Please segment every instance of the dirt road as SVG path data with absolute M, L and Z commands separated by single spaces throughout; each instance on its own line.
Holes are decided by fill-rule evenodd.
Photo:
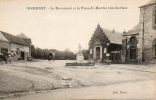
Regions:
M 95 66 L 91 66 L 87 67 L 88 66 L 65 67 L 65 63 L 69 61 L 57 61 L 53 62 L 43 61 L 39 61 L 35 62 L 27 62 L 21 63 L 21 62 L 4 65 L 0 67 L 1 73 L 4 76 L 1 76 L 0 81 L 3 86 L 1 90 L 9 90 L 9 91 L 13 89 L 21 91 L 25 85 L 24 90 L 30 91 L 41 90 L 45 91 L 44 93 L 30 94 L 24 96 L 12 98 L 7 98 L 3 100 L 47 100 L 70 99 L 127 99 L 127 98 L 131 100 L 135 98 L 136 99 L 151 99 L 155 100 L 156 99 L 155 95 L 156 91 L 156 65 L 133 65 L 119 64 L 115 64 L 107 65 L 99 64 Z M 66 89 L 59 89 L 53 90 L 53 86 L 61 88 L 61 86 L 70 87 Z M 35 87 L 31 88 L 32 82 Z M 15 81 L 16 77 L 18 77 L 18 81 Z M 48 90 L 51 92 L 45 92 Z
M 3 99 L 6 100 L 57 100 L 64 99 L 68 100 L 83 99 L 127 99 L 131 100 L 136 99 L 153 100 L 155 100 L 156 98 L 156 94 L 155 96 L 156 90 L 156 89 L 152 88 L 156 81 L 152 80 L 149 80 L 145 81 L 140 81 L 130 82 L 114 84 L 103 86 L 95 86 L 87 87 L 77 88 L 61 89 L 55 90 L 48 92 L 43 93 L 33 94 L 28 95 L 19 97 Z

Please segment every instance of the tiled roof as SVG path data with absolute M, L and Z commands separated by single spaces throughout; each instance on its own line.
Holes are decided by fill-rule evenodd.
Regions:
M 7 42 L 9 42 L 1 32 L 0 33 L 0 41 Z
M 122 33 L 118 32 L 117 32 L 114 30 L 110 30 L 102 28 L 104 33 L 105 33 L 108 38 L 110 41 L 110 43 L 118 44 L 122 44 Z
M 28 37 L 23 33 L 20 34 L 16 36 L 21 38 L 26 42 L 30 44 L 32 43 L 30 38 Z
M 143 7 L 150 5 L 156 4 L 156 0 L 152 0 L 148 1 L 145 5 L 140 6 Z
M 126 35 L 131 35 L 140 33 L 141 25 L 142 24 L 139 24 L 137 25 L 132 29 L 128 31 Z
M 25 40 L 21 38 L 10 34 L 5 32 L 0 31 L 5 37 L 9 42 L 17 44 L 26 46 L 30 46 L 30 43 L 26 42 Z
M 29 38 L 23 33 L 20 34 L 16 36 L 27 39 L 31 39 Z
M 92 41 L 96 38 L 105 39 L 107 39 L 111 42 L 109 43 L 118 44 L 122 44 L 122 39 L 123 37 L 122 36 L 123 34 L 114 30 L 110 30 L 102 28 L 98 23 L 96 30 L 94 32 L 93 36 L 91 37 L 90 44 L 92 44 L 91 41 Z M 104 37 L 105 35 L 106 37 L 107 38 Z

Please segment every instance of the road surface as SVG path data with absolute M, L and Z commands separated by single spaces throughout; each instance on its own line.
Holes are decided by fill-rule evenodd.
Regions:
M 60 76 L 64 79 L 66 79 L 66 83 L 69 83 L 69 86 L 72 86 L 73 82 L 76 83 L 78 82 L 81 87 L 76 87 L 78 86 L 74 85 L 73 88 L 59 89 L 54 90 L 46 91 L 42 93 L 31 93 L 27 95 L 18 96 L 11 98 L 6 98 L 3 100 L 49 100 L 68 99 L 66 100 L 73 99 L 127 99 L 131 100 L 135 99 L 156 100 L 156 65 L 128 65 L 124 64 L 98 65 L 90 67 L 80 66 L 72 67 L 72 68 L 64 66 L 67 61 L 57 61 L 53 62 L 43 61 L 37 61 L 39 62 L 23 63 L 15 63 L 5 66 L 1 66 L 1 69 L 6 71 L 8 70 L 25 73 L 24 76 L 28 74 L 34 75 L 38 77 L 44 78 L 46 78 L 50 76 L 50 79 L 55 74 Z M 36 80 L 39 80 L 38 79 L 32 78 Z M 45 89 L 43 88 L 41 84 L 41 88 Z M 51 73 L 53 73 L 52 75 L 51 77 Z M 25 77 L 28 78 L 29 80 L 29 77 Z
M 153 86 L 156 82 L 156 80 L 147 80 L 145 81 L 126 82 L 122 83 L 108 85 L 102 86 L 93 86 L 89 87 L 75 88 L 63 89 L 53 90 L 49 92 L 39 93 L 35 94 L 31 94 L 19 97 L 3 99 L 6 100 L 60 100 L 64 99 L 68 100 L 83 99 L 127 99 L 131 100 L 136 99 L 153 100 L 156 100 L 156 94 L 155 96 L 156 90 L 156 89 L 153 88 Z

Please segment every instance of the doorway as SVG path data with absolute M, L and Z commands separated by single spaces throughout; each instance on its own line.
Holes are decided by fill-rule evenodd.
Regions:
M 136 60 L 136 53 L 137 51 L 135 46 L 132 46 L 130 49 L 130 59 L 135 60 Z
M 25 57 L 24 52 L 21 52 L 21 60 L 25 60 Z
M 100 59 L 100 47 L 96 47 L 96 59 Z
M 156 39 L 154 39 L 152 44 L 153 54 L 154 58 L 156 58 Z

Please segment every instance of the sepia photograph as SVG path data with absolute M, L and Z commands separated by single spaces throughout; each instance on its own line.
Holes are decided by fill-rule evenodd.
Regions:
M 0 100 L 156 100 L 156 0 L 0 0 Z

